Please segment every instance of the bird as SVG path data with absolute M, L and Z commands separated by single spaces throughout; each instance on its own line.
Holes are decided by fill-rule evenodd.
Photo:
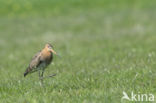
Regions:
M 53 54 L 57 54 L 56 55 L 58 54 L 53 50 L 53 46 L 49 43 L 48 43 L 44 45 L 46 46 L 45 47 L 33 56 L 32 60 L 30 61 L 29 65 L 26 69 L 24 73 L 24 77 L 25 77 L 29 74 L 35 72 L 37 72 L 38 70 L 39 74 L 39 78 L 41 81 L 42 83 L 43 81 L 42 82 L 43 78 L 43 75 L 46 67 L 50 64 L 51 64 L 51 63 L 53 59 Z

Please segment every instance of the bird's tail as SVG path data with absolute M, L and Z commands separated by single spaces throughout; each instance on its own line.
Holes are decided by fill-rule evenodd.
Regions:
M 24 78 L 29 72 L 29 66 L 24 73 Z

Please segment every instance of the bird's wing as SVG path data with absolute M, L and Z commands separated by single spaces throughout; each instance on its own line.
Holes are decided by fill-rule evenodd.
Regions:
M 41 52 L 39 52 L 35 54 L 31 61 L 29 65 L 29 68 L 33 69 L 34 68 L 38 67 L 38 66 L 40 62 Z
M 39 53 L 36 53 L 34 57 L 32 59 L 29 65 L 29 66 L 24 73 L 24 77 L 25 76 L 30 72 L 33 72 L 34 70 L 33 69 L 37 67 L 38 67 L 38 66 L 40 63 L 41 52 L 37 52 Z

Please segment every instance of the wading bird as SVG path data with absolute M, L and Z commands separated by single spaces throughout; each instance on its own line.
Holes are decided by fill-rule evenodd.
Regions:
M 24 78 L 27 74 L 32 73 L 38 71 L 39 73 L 39 78 L 41 81 L 41 85 L 43 81 L 43 74 L 45 69 L 52 61 L 53 57 L 53 53 L 57 55 L 55 51 L 54 52 L 53 48 L 51 44 L 46 44 L 44 48 L 39 52 L 35 54 L 35 55 L 32 59 L 28 67 L 24 73 Z M 50 75 L 52 76 L 48 76 L 51 77 L 55 75 Z M 41 74 L 40 72 L 41 70 Z

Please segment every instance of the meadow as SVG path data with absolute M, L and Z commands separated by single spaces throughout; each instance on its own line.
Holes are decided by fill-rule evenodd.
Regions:
M 131 103 L 131 101 L 125 100 L 121 101 L 123 91 L 129 94 L 133 91 L 135 93 L 151 93 L 156 96 L 156 28 L 156 13 L 155 0 L 64 0 L 30 0 L 32 1 L 24 0 L 0 0 L 0 80 L 0 103 Z M 44 80 L 44 87 L 40 86 L 37 72 L 29 75 L 25 78 L 24 78 L 23 74 L 34 54 L 44 47 L 45 43 L 50 43 L 54 46 L 54 50 L 61 55 L 61 58 L 55 56 L 52 64 L 45 70 L 45 76 L 55 73 L 58 74 L 52 78 L 48 78 Z

